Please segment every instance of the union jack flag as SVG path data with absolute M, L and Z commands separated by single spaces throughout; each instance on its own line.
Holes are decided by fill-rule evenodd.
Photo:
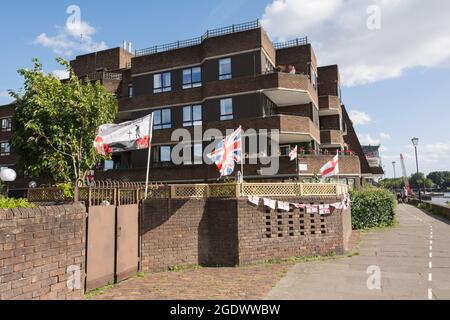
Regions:
M 222 177 L 231 175 L 234 172 L 235 164 L 241 161 L 242 155 L 242 142 L 241 135 L 242 127 L 240 127 L 229 136 L 228 136 L 218 144 L 213 152 L 206 156 L 214 162 L 219 170 Z

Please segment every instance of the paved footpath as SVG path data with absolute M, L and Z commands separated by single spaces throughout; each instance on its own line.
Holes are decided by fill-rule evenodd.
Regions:
M 450 223 L 431 216 L 414 207 L 407 205 L 399 205 L 398 210 L 399 226 L 382 232 L 375 232 L 362 235 L 360 247 L 360 255 L 348 258 L 301 264 L 294 266 L 282 280 L 268 294 L 267 299 L 283 300 L 302 299 L 416 299 L 424 300 L 431 299 L 450 299 Z M 381 289 L 369 289 L 377 286 L 376 276 L 379 269 Z

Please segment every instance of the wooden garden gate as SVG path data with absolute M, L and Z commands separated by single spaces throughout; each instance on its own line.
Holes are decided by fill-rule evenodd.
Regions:
M 113 185 L 105 185 L 86 189 L 88 210 L 87 231 L 86 274 L 86 292 L 106 285 L 125 280 L 138 272 L 139 262 L 139 201 L 140 188 L 120 187 Z

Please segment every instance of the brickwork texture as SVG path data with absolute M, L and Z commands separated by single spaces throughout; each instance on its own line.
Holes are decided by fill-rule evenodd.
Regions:
M 78 204 L 22 209 L 0 209 L 0 300 L 56 300 L 77 299 L 81 298 L 84 292 L 85 234 L 86 213 L 85 206 Z M 80 288 L 75 281 L 73 285 L 68 285 L 68 281 L 76 274 L 75 270 L 80 270 Z

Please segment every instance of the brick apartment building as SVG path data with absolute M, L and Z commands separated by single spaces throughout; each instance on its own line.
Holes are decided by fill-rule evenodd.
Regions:
M 171 133 L 178 128 L 184 128 L 193 133 L 194 127 L 201 125 L 203 131 L 214 127 L 221 130 L 234 129 L 242 125 L 243 129 L 278 129 L 280 133 L 280 151 L 275 156 L 280 157 L 280 171 L 274 176 L 260 176 L 261 165 L 245 165 L 245 180 L 256 180 L 283 181 L 297 179 L 295 161 L 289 161 L 288 151 L 297 144 L 302 151 L 299 161 L 301 168 L 301 180 L 310 181 L 323 165 L 331 159 L 336 150 L 347 151 L 340 161 L 341 179 L 350 184 L 359 185 L 363 179 L 372 179 L 375 169 L 369 166 L 357 136 L 341 98 L 339 70 L 337 65 L 318 66 L 315 53 L 307 38 L 293 40 L 283 43 L 273 43 L 259 23 L 257 21 L 219 29 L 210 30 L 202 37 L 136 51 L 132 53 L 121 47 L 79 56 L 70 63 L 78 77 L 99 81 L 110 91 L 116 95 L 119 102 L 118 122 L 130 121 L 155 112 L 155 130 L 153 139 L 151 181 L 175 183 L 196 183 L 216 181 L 219 175 L 216 167 L 204 164 L 201 157 L 204 146 L 211 141 L 196 141 L 185 152 L 191 152 L 192 162 L 177 166 L 171 162 L 170 153 L 176 142 L 171 141 Z M 147 150 L 113 154 L 113 162 L 105 162 L 105 169 L 96 171 L 96 179 L 109 179 L 131 181 L 144 181 L 147 158 Z M 4 132 L 2 123 L 2 153 L 0 165 L 14 168 L 17 158 L 8 145 L 10 131 Z M 0 116 L 10 119 L 13 114 L 13 105 L 0 108 Z M 26 181 L 20 179 L 17 188 L 23 188 Z

